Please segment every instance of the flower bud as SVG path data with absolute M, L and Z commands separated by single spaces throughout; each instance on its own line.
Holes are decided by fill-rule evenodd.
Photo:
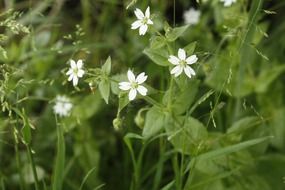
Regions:
M 118 117 L 114 119 L 113 122 L 113 126 L 116 131 L 119 131 L 121 129 L 122 125 L 122 123 L 123 123 L 121 118 L 119 117 Z
M 135 117 L 135 118 L 134 120 L 137 126 L 142 129 L 144 125 L 145 121 L 145 113 L 144 111 L 148 110 L 145 108 L 141 108 L 143 109 L 140 109 Z

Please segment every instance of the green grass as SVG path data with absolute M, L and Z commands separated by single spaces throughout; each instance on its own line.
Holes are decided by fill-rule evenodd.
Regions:
M 181 0 L 165 1 L 75 0 L 51 0 L 43 1 L 20 0 L 0 2 L 0 101 L 1 105 L 0 122 L 0 189 L 43 190 L 95 190 L 127 190 L 180 190 L 205 189 L 222 190 L 226 189 L 245 190 L 284 190 L 285 144 L 285 109 L 284 70 L 285 50 L 284 23 L 285 3 L 276 1 L 248 0 L 239 0 L 227 8 L 218 0 L 209 1 Z M 177 56 L 179 47 L 185 49 L 187 56 L 195 54 L 199 60 L 191 66 L 197 74 L 189 79 L 184 72 L 176 78 L 170 72 L 174 66 L 168 60 L 170 55 Z M 146 97 L 139 94 L 133 101 L 129 101 L 128 90 L 120 90 L 118 82 L 128 82 L 127 72 L 129 68 L 137 76 L 144 71 L 148 77 L 144 84 L 131 84 L 136 88 L 140 85 L 148 89 Z M 140 36 L 138 30 L 131 30 L 131 24 L 137 19 L 134 13 L 136 7 L 144 12 L 149 5 L 151 14 L 150 18 L 154 24 L 150 25 L 145 35 Z M 70 59 L 83 60 L 85 72 L 77 86 L 73 86 L 66 74 L 70 67 Z M 65 95 L 72 105 L 69 113 L 62 117 L 55 113 L 55 106 L 65 102 L 58 102 L 57 95 Z M 191 25 L 184 23 L 183 14 L 191 7 L 201 10 L 199 24 Z

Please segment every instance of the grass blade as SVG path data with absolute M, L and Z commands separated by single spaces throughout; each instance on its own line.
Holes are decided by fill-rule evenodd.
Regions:
M 273 137 L 271 136 L 266 136 L 268 137 L 263 137 L 255 139 L 242 142 L 237 144 L 231 145 L 226 147 L 211 151 L 205 153 L 193 158 L 187 166 L 185 172 L 189 171 L 189 170 L 194 162 L 200 160 L 213 159 L 218 157 L 227 155 L 231 153 L 236 152 L 238 151 L 263 142 Z
M 57 146 L 57 150 L 56 161 L 54 170 L 55 172 L 53 178 L 52 190 L 58 190 L 62 189 L 63 179 L 64 173 L 65 155 L 65 144 L 63 131 L 61 127 L 56 120 L 57 124 L 57 139 L 58 137 Z
M 91 174 L 96 168 L 97 167 L 94 167 L 90 170 L 89 171 L 84 178 L 80 186 L 79 190 L 82 190 L 83 186 L 87 180 L 88 178 Z

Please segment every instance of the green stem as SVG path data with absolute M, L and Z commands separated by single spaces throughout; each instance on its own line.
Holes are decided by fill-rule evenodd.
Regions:
M 160 108 L 164 108 L 164 105 L 163 105 L 152 98 L 148 96 L 143 96 L 143 99 L 147 101 L 149 103 Z
M 25 185 L 23 176 L 21 168 L 21 164 L 19 155 L 18 140 L 16 132 L 16 130 L 14 127 L 14 139 L 15 145 L 14 145 L 16 160 L 17 167 L 20 179 L 20 189 L 23 190 L 25 189 Z
M 164 154 L 165 156 L 165 146 L 164 139 L 165 138 L 161 137 L 159 138 L 160 156 L 160 157 L 158 162 L 156 171 L 154 179 L 153 190 L 159 189 L 160 182 L 161 182 L 164 164 L 165 159 Z
M 65 153 L 65 144 L 63 131 L 61 126 L 58 121 L 57 116 L 55 115 L 57 131 L 57 152 L 55 164 L 53 180 L 52 189 L 54 190 L 58 190 L 62 189 L 62 186 L 64 177 Z
M 171 77 L 169 89 L 169 95 L 168 102 L 167 106 L 168 110 L 171 110 L 172 99 L 173 87 L 173 81 L 174 81 L 173 77 Z
M 29 144 L 26 144 L 26 146 L 28 154 L 29 161 L 31 165 L 34 178 L 35 182 L 35 189 L 38 190 L 39 190 L 38 180 L 37 171 L 36 173 L 36 168 L 33 157 L 31 148 Z
M 143 146 L 139 154 L 137 162 L 135 169 L 135 190 L 140 190 L 141 188 L 140 189 L 141 183 L 140 176 L 141 172 L 141 168 L 143 159 L 144 149 L 145 151 L 145 146 Z

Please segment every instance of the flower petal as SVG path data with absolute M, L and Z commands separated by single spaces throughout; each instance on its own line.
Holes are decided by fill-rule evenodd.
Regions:
M 73 78 L 73 74 L 71 73 L 68 79 L 68 81 L 71 81 Z
M 73 71 L 74 70 L 70 69 L 66 72 L 66 75 L 71 75 Z
M 144 14 L 143 13 L 140 9 L 136 8 L 136 10 L 134 12 L 136 16 L 139 20 L 142 20 L 144 18 Z
M 153 21 L 150 19 L 148 19 L 147 22 L 147 24 L 152 25 L 153 25 Z
M 191 67 L 187 66 L 184 68 L 185 75 L 186 74 L 189 78 L 193 77 L 190 75 L 195 75 L 195 72 Z
M 119 88 L 122 90 L 129 90 L 131 88 L 131 84 L 128 82 L 120 82 L 119 84 Z
M 146 96 L 148 90 L 146 89 L 148 88 L 143 87 L 145 86 L 139 85 L 137 89 L 139 93 L 143 96 Z
M 180 61 L 176 56 L 170 55 L 168 61 L 174 65 L 178 65 Z
M 196 63 L 198 59 L 196 55 L 192 55 L 186 59 L 187 64 L 191 65 L 192 64 Z
M 136 20 L 138 21 L 133 22 L 131 26 L 131 29 L 135 29 L 139 28 L 142 24 L 140 20 Z
M 129 99 L 130 101 L 134 100 L 137 94 L 137 90 L 135 89 L 131 89 L 129 93 Z
M 82 68 L 83 64 L 83 62 L 80 58 L 77 62 L 77 67 L 78 69 Z
M 147 31 L 148 27 L 145 23 L 144 25 L 141 25 L 139 29 L 139 35 L 145 35 L 146 31 Z
M 180 65 L 175 66 L 171 71 L 171 74 L 174 74 L 175 76 L 176 77 L 180 75 L 182 73 L 183 69 Z
M 70 65 L 72 69 L 77 68 L 76 62 L 75 61 L 71 59 L 70 61 Z
M 130 82 L 134 82 L 136 78 L 135 77 L 134 73 L 130 70 L 128 70 L 127 75 L 128 79 Z
M 185 50 L 180 48 L 178 51 L 178 58 L 181 60 L 185 60 L 186 58 L 186 54 Z
M 77 86 L 78 82 L 78 77 L 77 76 L 73 76 L 73 86 Z
M 77 75 L 79 77 L 83 77 L 83 74 L 84 76 L 85 71 L 81 69 L 79 69 Z
M 148 6 L 145 12 L 145 17 L 149 18 L 150 16 L 150 7 Z
M 146 81 L 146 80 L 148 76 L 144 74 L 146 73 L 143 73 L 145 72 L 141 73 L 137 76 L 136 81 L 138 84 L 141 84 Z

